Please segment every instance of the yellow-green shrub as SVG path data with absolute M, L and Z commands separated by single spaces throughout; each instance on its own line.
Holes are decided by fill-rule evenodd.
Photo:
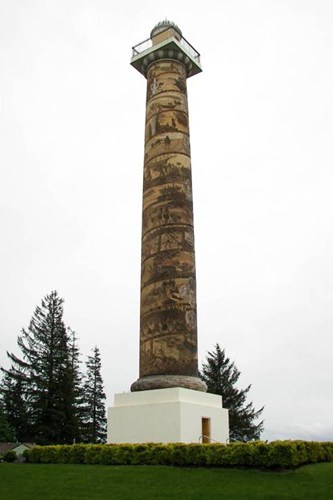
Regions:
M 185 444 L 181 443 L 161 444 L 148 443 L 138 444 L 80 445 L 37 446 L 25 452 L 24 455 L 27 461 L 33 463 L 75 463 L 117 465 L 171 465 L 181 467 L 185 466 L 232 467 L 246 467 L 280 469 L 294 468 L 304 464 L 328 461 L 333 461 L 333 442 L 276 441 L 269 443 L 258 442 L 219 444 Z

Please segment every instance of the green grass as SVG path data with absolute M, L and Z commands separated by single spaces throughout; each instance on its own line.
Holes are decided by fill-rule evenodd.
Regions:
M 263 472 L 255 470 L 219 469 L 200 468 L 195 469 L 160 466 L 104 466 L 82 465 L 8 464 L 2 463 L 0 467 L 0 500 L 74 500 L 78 499 L 147 500 L 151 499 L 210 500 L 225 499 L 232 500 L 281 499 L 333 500 L 333 462 L 306 466 L 294 471 L 278 472 Z

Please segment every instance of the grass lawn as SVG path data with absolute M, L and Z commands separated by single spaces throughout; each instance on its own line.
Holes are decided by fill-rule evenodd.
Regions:
M 73 500 L 80 499 L 145 500 L 149 499 L 160 500 L 169 499 L 192 500 L 227 500 L 285 499 L 328 500 L 333 499 L 333 462 L 306 466 L 294 471 L 284 472 L 264 472 L 253 470 L 199 468 L 195 469 L 158 466 L 108 466 L 80 465 L 8 464 L 2 463 L 0 467 L 0 500 Z

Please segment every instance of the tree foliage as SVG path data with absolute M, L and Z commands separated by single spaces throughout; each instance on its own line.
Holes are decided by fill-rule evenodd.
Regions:
M 1 368 L 3 375 L 0 387 L 1 399 L 5 416 L 9 424 L 14 430 L 16 440 L 21 442 L 28 441 L 40 444 L 70 444 L 81 440 L 81 432 L 83 428 L 83 421 L 88 418 L 83 402 L 83 386 L 82 375 L 80 371 L 80 356 L 77 337 L 74 331 L 66 327 L 63 320 L 63 301 L 54 290 L 41 301 L 41 305 L 36 308 L 27 329 L 22 329 L 17 341 L 21 353 L 20 357 L 12 353 L 7 353 L 11 363 L 10 369 Z
M 206 362 L 202 364 L 201 378 L 207 385 L 207 392 L 220 395 L 222 395 L 223 407 L 229 409 L 229 429 L 231 441 L 241 441 L 258 440 L 263 430 L 263 420 L 256 422 L 263 412 L 264 406 L 256 411 L 252 402 L 248 403 L 246 401 L 251 385 L 243 389 L 239 389 L 236 385 L 240 376 L 240 372 L 225 354 L 225 350 L 220 348 L 219 344 L 216 344 L 214 350 L 207 355 Z
M 83 433 L 84 441 L 88 443 L 103 443 L 106 439 L 106 424 L 105 401 L 106 397 L 104 392 L 103 381 L 101 375 L 101 359 L 98 347 L 93 348 L 93 355 L 89 356 L 86 364 L 87 368 L 86 376 L 84 384 L 83 421 Z
M 13 441 L 20 442 L 30 442 L 32 438 L 30 423 L 30 413 L 28 407 L 25 388 L 26 384 L 26 381 L 22 373 L 16 371 L 12 368 L 5 372 L 1 382 L 0 391 L 1 394 L 2 408 L 7 421 L 13 431 Z
M 2 404 L 0 404 L 0 442 L 14 442 L 15 440 L 14 432 L 9 423 L 6 417 Z
M 29 408 L 29 426 L 33 440 L 42 444 L 47 444 L 57 442 L 71 442 L 73 438 L 73 429 L 69 427 L 68 417 L 71 413 L 72 397 L 69 351 L 69 339 L 63 320 L 63 300 L 57 296 L 57 292 L 52 292 L 42 300 L 41 305 L 36 308 L 29 325 L 27 329 L 22 329 L 17 342 L 22 354 L 22 359 L 11 353 L 7 353 L 12 363 L 11 370 L 5 372 L 8 377 L 16 380 L 25 386 L 24 398 Z

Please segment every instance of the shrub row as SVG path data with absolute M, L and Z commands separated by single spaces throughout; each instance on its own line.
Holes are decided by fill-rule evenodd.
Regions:
M 0 461 L 10 462 L 14 462 L 17 458 L 16 452 L 12 450 L 9 450 L 2 455 L 1 453 L 0 456 Z
M 170 465 L 174 466 L 243 467 L 281 469 L 294 468 L 305 464 L 328 461 L 333 461 L 333 442 L 281 441 L 267 443 L 261 442 L 218 444 L 161 444 L 149 443 L 145 444 L 71 445 L 37 446 L 24 452 L 24 456 L 27 462 L 34 463 L 66 463 L 116 465 Z

